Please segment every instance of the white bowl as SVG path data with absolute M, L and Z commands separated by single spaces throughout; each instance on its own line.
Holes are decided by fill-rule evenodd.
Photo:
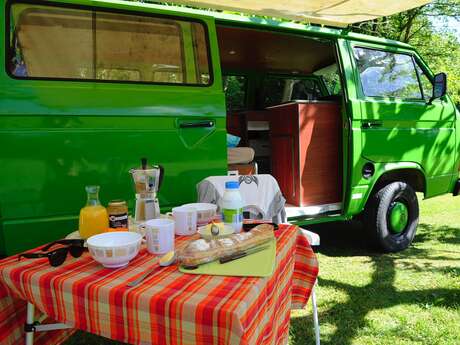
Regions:
M 216 216 L 217 206 L 217 205 L 209 203 L 189 203 L 182 206 L 192 207 L 196 209 L 197 211 L 197 222 L 198 226 L 207 224 Z
M 142 236 L 139 233 L 124 231 L 118 232 L 108 232 L 92 236 L 87 240 L 87 244 L 89 251 L 93 258 L 107 268 L 117 268 L 126 266 L 132 258 L 133 258 L 138 254 L 142 240 Z

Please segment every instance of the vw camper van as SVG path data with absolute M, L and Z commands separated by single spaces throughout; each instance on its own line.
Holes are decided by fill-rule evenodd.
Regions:
M 165 168 L 164 182 L 160 194 L 160 204 L 163 210 L 196 200 L 196 184 L 207 176 L 228 174 L 229 169 L 227 155 L 227 133 L 240 137 L 240 146 L 254 149 L 254 161 L 247 163 L 254 173 L 274 175 L 286 199 L 289 220 L 301 224 L 347 220 L 360 215 L 371 238 L 384 251 L 404 250 L 415 236 L 419 213 L 416 191 L 426 198 L 459 191 L 459 119 L 456 108 L 446 92 L 446 74 L 435 75 L 413 47 L 399 42 L 353 33 L 348 30 L 172 6 L 113 0 L 2 0 L 0 94 L 0 254 L 12 254 L 64 236 L 77 228 L 78 213 L 85 200 L 85 184 L 101 185 L 101 199 L 105 204 L 112 199 L 126 199 L 133 206 L 133 192 L 128 171 L 143 157 Z

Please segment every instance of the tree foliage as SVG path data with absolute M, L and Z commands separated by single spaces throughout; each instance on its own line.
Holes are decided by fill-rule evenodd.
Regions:
M 383 17 L 373 20 L 352 25 L 351 30 L 358 32 L 400 41 L 410 44 L 415 47 L 434 73 L 441 72 L 446 72 L 448 76 L 448 85 L 449 93 L 457 105 L 460 106 L 460 71 L 458 67 L 460 64 L 460 44 L 458 39 L 454 33 L 449 29 L 447 24 L 449 20 L 460 20 L 460 0 L 435 0 L 432 3 L 387 17 Z

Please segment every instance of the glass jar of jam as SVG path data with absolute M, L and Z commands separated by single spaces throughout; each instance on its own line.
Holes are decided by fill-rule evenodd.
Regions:
M 109 202 L 107 209 L 109 220 L 109 228 L 114 229 L 120 229 L 122 228 L 128 230 L 128 209 L 126 201 L 120 200 L 113 200 Z

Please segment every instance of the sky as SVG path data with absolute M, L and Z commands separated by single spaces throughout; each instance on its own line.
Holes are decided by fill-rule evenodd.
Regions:
M 460 43 L 460 21 L 459 21 L 454 18 L 449 18 L 448 21 L 448 26 L 451 31 L 456 34 L 456 36 Z M 435 27 L 442 28 L 443 28 L 445 24 L 443 20 L 441 19 L 434 18 L 433 17 L 432 22 L 435 26 Z

